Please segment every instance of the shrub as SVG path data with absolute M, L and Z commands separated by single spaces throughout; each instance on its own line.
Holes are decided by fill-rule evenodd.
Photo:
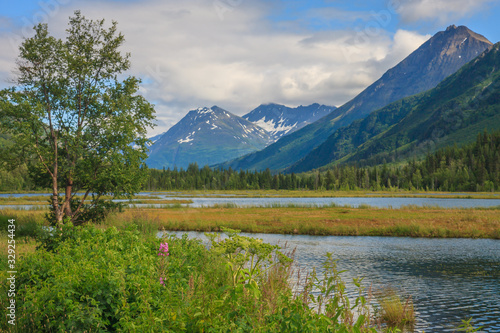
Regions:
M 262 332 L 331 332 L 335 331 L 356 332 L 376 332 L 370 328 L 364 298 L 360 296 L 355 303 L 365 309 L 357 321 L 353 322 L 352 307 L 344 294 L 344 285 L 330 255 L 325 265 L 325 279 L 319 279 L 314 275 L 303 292 L 294 292 L 289 281 L 291 273 L 291 261 L 278 247 L 266 244 L 261 241 L 241 236 L 236 231 L 226 230 L 228 238 L 221 240 L 216 235 L 210 236 L 213 244 L 208 248 L 199 241 L 169 236 L 160 239 L 143 235 L 132 225 L 120 231 L 113 227 L 104 230 L 91 226 L 75 227 L 69 224 L 61 230 L 55 229 L 38 250 L 18 261 L 17 298 L 17 326 L 13 329 L 22 332 L 78 331 L 205 332 L 253 331 Z M 7 323 L 2 321 L 0 330 L 8 330 Z M 0 298 L 0 306 L 5 308 L 7 300 Z M 2 284 L 0 289 L 7 288 Z

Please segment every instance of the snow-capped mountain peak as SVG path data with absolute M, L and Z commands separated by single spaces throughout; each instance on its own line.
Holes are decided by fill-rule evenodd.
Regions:
M 301 106 L 293 108 L 273 103 L 261 105 L 242 117 L 261 127 L 270 133 L 274 141 L 276 141 L 283 136 L 293 132 L 325 116 L 335 109 L 337 107 L 321 105 L 316 103 L 308 106 Z
M 191 163 L 196 162 L 201 166 L 206 164 L 211 165 L 249 153 L 263 148 L 272 142 L 269 133 L 254 124 L 223 109 L 216 106 L 198 108 L 187 113 L 186 116 L 164 134 L 151 148 L 147 164 L 151 167 L 181 167 L 185 168 Z

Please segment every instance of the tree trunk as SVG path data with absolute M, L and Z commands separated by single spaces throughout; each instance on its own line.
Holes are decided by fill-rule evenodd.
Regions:
M 69 178 L 67 182 L 67 183 L 65 191 L 65 196 L 64 211 L 65 215 L 71 218 L 73 217 L 73 213 L 71 209 L 71 198 L 73 182 L 71 178 Z
M 60 206 L 59 205 L 58 194 L 57 177 L 57 173 L 54 173 L 52 181 L 53 181 L 53 188 L 52 203 L 53 205 L 56 222 L 56 226 L 60 229 L 62 228 L 63 220 L 63 212 Z

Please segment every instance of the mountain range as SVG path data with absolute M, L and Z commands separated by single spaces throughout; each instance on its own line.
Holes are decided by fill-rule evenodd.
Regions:
M 175 166 L 185 169 L 191 163 L 197 162 L 200 166 L 217 164 L 261 149 L 282 137 L 297 130 L 335 110 L 335 107 L 315 104 L 293 108 L 277 104 L 263 104 L 242 117 L 237 116 L 216 106 L 209 108 L 199 108 L 190 112 L 167 132 L 150 138 L 152 145 L 147 162 L 148 166 L 155 168 L 171 168 Z
M 151 146 L 147 163 L 149 167 L 158 168 L 180 167 L 185 168 L 191 163 L 197 162 L 201 166 L 220 162 L 258 150 L 263 148 L 271 142 L 271 136 L 266 131 L 250 122 L 214 105 L 210 108 L 206 107 L 190 111 L 185 117 L 171 128 Z
M 450 26 L 446 30 L 437 33 L 406 58 L 394 67 L 390 69 L 378 80 L 368 87 L 353 99 L 319 120 L 299 130 L 284 137 L 262 150 L 219 165 L 220 167 L 238 169 L 253 169 L 262 170 L 268 168 L 275 170 L 283 170 L 290 167 L 305 157 L 315 148 L 319 146 L 340 128 L 349 125 L 354 121 L 365 117 L 372 112 L 400 99 L 426 91 L 434 87 L 447 77 L 454 73 L 467 63 L 482 53 L 493 44 L 484 37 L 463 26 Z

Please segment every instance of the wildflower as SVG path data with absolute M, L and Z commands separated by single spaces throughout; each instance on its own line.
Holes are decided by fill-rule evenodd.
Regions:
M 159 251 L 158 256 L 169 256 L 168 250 L 169 252 L 168 243 L 162 243 L 161 242 Z
M 164 281 L 162 277 L 160 277 L 160 283 L 161 285 L 165 285 Z

